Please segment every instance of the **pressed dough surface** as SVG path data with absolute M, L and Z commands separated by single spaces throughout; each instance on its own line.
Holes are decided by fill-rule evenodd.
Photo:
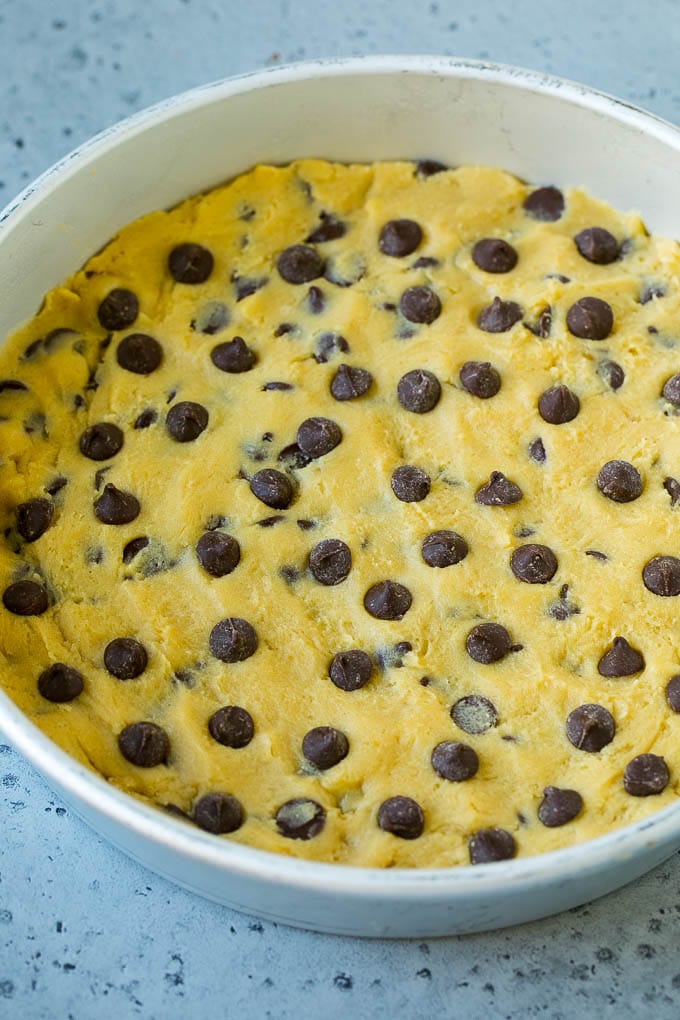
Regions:
M 0 377 L 23 381 L 30 389 L 0 391 L 0 505 L 7 539 L 0 549 L 1 587 L 23 577 L 43 578 L 52 603 L 43 616 L 17 617 L 0 608 L 2 683 L 9 694 L 51 738 L 120 787 L 157 804 L 174 804 L 186 812 L 206 792 L 232 793 L 243 803 L 245 824 L 228 838 L 289 854 L 362 865 L 444 866 L 468 862 L 468 836 L 481 827 L 498 826 L 512 833 L 523 856 L 590 838 L 670 804 L 678 795 L 680 718 L 667 705 L 663 688 L 680 667 L 677 599 L 656 597 L 642 584 L 642 568 L 653 555 L 678 553 L 678 514 L 662 481 L 680 473 L 679 421 L 659 392 L 679 367 L 675 327 L 680 318 L 678 245 L 647 237 L 638 216 L 619 214 L 577 190 L 566 190 L 566 211 L 555 223 L 536 222 L 522 210 L 529 187 L 496 169 L 461 168 L 421 179 L 410 162 L 348 167 L 306 160 L 285 168 L 259 167 L 225 187 L 134 223 L 45 301 L 42 310 L 3 349 Z M 259 469 L 273 467 L 305 418 L 322 415 L 340 424 L 344 440 L 335 450 L 292 475 L 297 495 L 289 510 L 272 510 L 254 498 L 247 479 Z M 309 310 L 308 285 L 290 285 L 276 271 L 276 256 L 317 228 L 322 210 L 346 222 L 344 237 L 317 245 L 335 281 L 313 280 L 326 297 L 322 313 Z M 152 720 L 167 730 L 172 750 L 167 764 L 144 770 L 123 760 L 117 734 L 135 720 Z M 564 733 L 568 713 L 585 702 L 605 706 L 617 722 L 614 741 L 595 755 L 574 748 Z M 194 546 L 208 523 L 219 517 L 241 546 L 241 563 L 229 576 L 212 579 L 198 563 Z M 246 661 L 224 665 L 208 651 L 209 631 L 223 617 L 245 617 L 257 630 L 260 648 Z M 568 307 L 585 295 L 604 298 L 614 310 L 614 330 L 604 342 L 576 339 L 564 324 Z M 322 833 L 307 842 L 279 835 L 273 817 L 282 802 L 310 796 L 328 812 Z M 643 799 L 625 793 L 621 774 L 631 758 L 648 751 L 664 757 L 672 778 L 662 795 Z M 346 541 L 354 560 L 348 579 L 333 588 L 320 585 L 307 572 L 308 553 L 324 537 Z M 142 513 L 128 525 L 108 526 L 94 517 L 95 473 L 111 465 L 103 480 L 137 496 Z M 312 727 L 328 725 L 347 734 L 348 757 L 326 772 L 313 772 L 302 758 L 301 739 Z M 522 649 L 489 666 L 472 661 L 464 644 L 471 627 L 486 621 L 502 623 Z M 480 755 L 478 775 L 460 784 L 440 779 L 429 764 L 433 747 L 444 740 L 462 740 Z M 168 252 L 187 240 L 203 245 L 215 255 L 215 269 L 204 285 L 175 284 L 167 270 Z M 16 540 L 15 507 L 44 493 L 58 476 L 67 482 L 55 495 L 52 525 L 34 544 Z M 426 820 L 421 838 L 403 841 L 377 827 L 379 804 L 397 794 L 419 802 Z M 409 587 L 414 604 L 400 622 L 376 621 L 362 606 L 366 589 L 388 577 Z M 141 330 L 163 345 L 163 364 L 148 376 L 133 375 L 116 364 L 115 351 L 123 335 Z M 602 465 L 615 458 L 632 462 L 643 477 L 642 496 L 627 505 L 605 499 L 594 482 Z M 254 717 L 255 737 L 242 749 L 223 748 L 208 733 L 208 718 L 223 705 L 242 705 Z M 140 317 L 106 347 L 96 308 L 115 287 L 129 288 L 139 297 Z M 443 395 L 434 410 L 418 416 L 403 409 L 395 396 L 400 376 L 419 367 L 438 377 Z M 509 569 L 510 553 L 527 541 L 550 546 L 559 568 L 546 585 L 522 584 Z M 377 661 L 370 684 L 354 693 L 336 689 L 327 676 L 334 653 L 361 647 Z M 144 644 L 150 660 L 141 678 L 121 682 L 104 669 L 103 650 L 112 638 L 129 636 Z M 53 662 L 66 662 L 84 674 L 85 691 L 69 704 L 50 704 L 36 691 L 38 674 Z M 579 817 L 561 828 L 545 828 L 535 814 L 546 785 L 578 790 L 585 803 Z M 471 549 L 464 561 L 444 569 L 429 568 L 420 555 L 423 537 L 443 527 L 461 533 Z M 194 443 L 175 443 L 163 425 L 169 405 L 196 400 L 209 410 L 209 426 Z M 488 697 L 498 711 L 498 725 L 477 736 L 459 731 L 449 714 L 453 703 L 470 693 Z M 125 432 L 123 449 L 101 465 L 82 457 L 77 441 L 88 424 L 114 422 Z M 377 245 L 383 223 L 403 216 L 419 222 L 425 235 L 416 252 L 404 258 L 384 256 Z M 618 634 L 645 655 L 645 669 L 634 678 L 608 679 L 598 674 L 597 662 Z M 624 246 L 624 258 L 595 266 L 579 256 L 572 236 L 593 225 L 608 228 Z M 542 420 L 536 407 L 540 393 L 557 382 L 567 384 L 582 401 L 578 417 L 557 427 Z M 482 272 L 470 258 L 474 241 L 503 236 L 520 254 L 516 269 L 499 275 Z M 441 299 L 443 313 L 430 325 L 411 325 L 395 310 L 404 289 L 429 285 Z M 457 373 L 466 360 L 491 361 L 503 380 L 498 395 L 483 401 L 463 390 Z M 213 346 L 241 335 L 259 358 L 253 370 L 236 376 L 220 372 L 209 358 Z M 420 503 L 402 503 L 394 497 L 389 478 L 401 464 L 415 464 L 431 476 L 431 493 Z M 337 402 L 328 389 L 340 362 L 371 370 L 374 387 L 357 401 Z M 520 303 L 524 319 L 504 334 L 479 330 L 477 314 L 496 296 Z M 520 486 L 524 498 L 513 506 L 481 507 L 473 496 L 496 470 Z M 226 303 L 230 323 L 213 336 L 191 328 L 211 300 Z M 350 349 L 318 364 L 319 337 L 330 332 L 344 337 Z M 597 369 L 606 359 L 618 362 L 627 378 L 614 393 Z M 151 543 L 129 566 L 122 563 L 123 546 L 140 535 Z M 541 339 L 529 330 L 547 304 L 553 309 L 550 336 Z M 566 584 L 574 615 L 556 620 L 549 612 Z M 233 277 L 268 281 L 239 302 Z M 27 360 L 21 352 L 56 328 L 65 331 Z M 140 413 L 152 407 L 159 419 L 147 429 L 132 428 Z M 528 444 L 542 438 L 546 463 L 531 460 Z M 639 303 L 649 284 L 664 284 L 665 296 Z M 287 381 L 294 389 L 262 391 L 270 381 Z M 256 522 L 279 513 L 286 518 L 265 529 Z M 435 266 L 410 268 L 422 256 L 438 259 Z M 411 652 L 389 654 L 399 642 L 411 642 Z

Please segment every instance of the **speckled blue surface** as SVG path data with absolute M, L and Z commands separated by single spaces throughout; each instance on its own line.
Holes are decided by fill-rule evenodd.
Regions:
M 356 1016 L 418 1018 L 573 1018 L 590 1015 L 678 1020 L 680 1009 L 680 855 L 628 889 L 560 917 L 503 932 L 425 942 L 367 942 L 309 934 L 254 921 L 180 891 L 112 850 L 68 811 L 10 746 L 0 744 L 0 1018 L 94 1020 L 138 1016 L 166 1020 L 195 1016 L 297 1018 Z M 228 0 L 112 0 L 51 3 L 47 0 L 0 0 L 0 205 L 68 149 L 124 115 L 198 83 L 276 63 L 320 56 L 383 52 L 442 52 L 524 65 L 578 79 L 638 103 L 670 119 L 680 121 L 680 11 L 676 0 L 656 0 L 652 8 L 637 1 L 527 0 L 511 5 L 501 0 L 416 3 L 391 0 L 252 0 L 247 5 Z

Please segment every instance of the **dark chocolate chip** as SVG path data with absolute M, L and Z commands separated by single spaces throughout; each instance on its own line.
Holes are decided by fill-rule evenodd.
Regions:
M 485 623 L 474 626 L 468 634 L 466 640 L 466 648 L 469 656 L 478 663 L 489 664 L 503 659 L 512 649 L 509 632 L 501 625 L 496 623 Z
M 257 634 L 252 625 L 242 618 L 227 618 L 218 622 L 212 629 L 209 640 L 210 650 L 214 656 L 224 662 L 233 663 L 244 660 L 250 657 L 256 652 L 259 643 Z
M 441 302 L 438 296 L 429 288 L 425 286 L 413 286 L 404 291 L 399 302 L 399 309 L 404 318 L 413 323 L 429 325 L 437 319 L 441 313 Z
M 240 560 L 240 547 L 238 541 L 231 536 L 218 531 L 206 531 L 199 539 L 196 546 L 196 553 L 200 564 L 212 577 L 222 577 L 231 573 L 236 567 Z
M 636 468 L 628 462 L 621 460 L 615 460 L 606 463 L 601 469 L 597 478 L 597 485 L 600 492 L 611 500 L 620 503 L 627 503 L 633 501 L 639 497 L 642 491 L 642 479 Z
M 538 438 L 529 443 L 529 456 L 537 463 L 545 463 L 546 459 L 546 451 L 542 439 Z
M 94 513 L 103 524 L 118 525 L 129 523 L 139 515 L 141 508 L 138 500 L 130 493 L 118 489 L 113 484 L 108 483 L 101 494 L 94 503 Z
M 380 828 L 384 831 L 400 838 L 410 840 L 420 838 L 424 829 L 424 817 L 422 809 L 416 801 L 408 797 L 402 796 L 394 796 L 382 802 L 378 811 L 377 821 Z
M 141 721 L 130 724 L 118 735 L 118 746 L 124 758 L 131 763 L 140 767 L 153 767 L 166 762 L 170 751 L 170 743 L 166 731 L 159 726 L 149 721 Z
M 391 477 L 391 486 L 395 496 L 402 502 L 419 502 L 425 499 L 430 491 L 430 477 L 418 467 L 410 465 L 403 465 L 395 469 Z
M 676 406 L 680 406 L 680 372 L 667 379 L 662 389 L 662 396 L 669 402 Z
M 275 469 L 266 468 L 257 472 L 250 481 L 251 492 L 264 504 L 275 509 L 285 509 L 289 507 L 293 499 L 294 494 L 293 487 L 288 477 Z
M 577 395 L 570 390 L 566 385 L 555 385 L 544 391 L 539 398 L 538 407 L 540 415 L 546 422 L 557 425 L 569 422 L 578 415 L 580 408 L 580 401 Z
M 550 336 L 552 325 L 552 308 L 547 304 L 541 311 L 535 323 L 524 322 L 525 326 L 537 337 L 544 339 Z
M 302 752 L 305 758 L 318 769 L 324 771 L 335 766 L 347 756 L 349 749 L 349 742 L 345 734 L 340 731 L 328 726 L 321 726 L 309 730 L 305 735 L 302 742 Z
M 606 229 L 599 227 L 591 227 L 580 231 L 574 238 L 575 244 L 581 256 L 591 263 L 605 265 L 613 262 L 619 257 L 619 244 L 616 238 Z
M 472 694 L 459 699 L 452 707 L 451 716 L 456 725 L 466 733 L 477 735 L 481 734 L 496 726 L 498 722 L 498 713 L 492 702 L 484 696 Z
M 300 284 L 307 283 L 323 275 L 324 269 L 324 260 L 315 249 L 304 245 L 298 244 L 285 249 L 278 257 L 277 262 L 278 271 L 283 280 L 291 284 Z
M 473 833 L 468 842 L 469 856 L 471 865 L 477 865 L 506 860 L 515 857 L 517 850 L 516 841 L 510 833 L 500 828 L 493 827 L 480 829 Z
M 618 677 L 631 676 L 640 672 L 645 669 L 645 660 L 641 653 L 630 645 L 625 638 L 619 636 L 614 638 L 612 645 L 601 657 L 598 664 L 598 671 L 602 676 L 614 678 Z
M 674 478 L 670 477 L 664 478 L 663 486 L 670 496 L 671 498 L 671 507 L 674 507 L 680 499 L 680 482 Z
M 623 778 L 623 784 L 627 793 L 633 796 L 642 797 L 657 795 L 661 794 L 668 785 L 670 778 L 669 769 L 663 757 L 650 753 L 645 753 L 635 757 L 625 767 Z
M 479 488 L 475 495 L 475 501 L 479 504 L 489 506 L 505 506 L 515 504 L 522 499 L 522 490 L 513 482 L 506 478 L 504 474 L 498 471 L 491 472 L 489 482 Z
M 119 679 L 124 680 L 134 679 L 143 673 L 148 663 L 148 655 L 143 645 L 135 639 L 122 637 L 112 640 L 106 647 L 104 653 L 104 664 L 109 673 Z
M 415 172 L 418 177 L 426 178 L 445 171 L 450 168 L 441 162 L 431 159 L 424 159 L 417 162 Z
M 666 290 L 662 284 L 657 283 L 653 283 L 645 286 L 640 293 L 638 300 L 640 304 L 644 305 L 655 299 L 665 296 Z
M 452 741 L 445 741 L 440 743 L 432 750 L 431 763 L 434 770 L 441 778 L 454 782 L 461 782 L 470 779 L 478 772 L 479 766 L 478 755 L 472 747 L 463 743 Z
M 277 460 L 287 465 L 290 470 L 301 470 L 311 463 L 312 458 L 306 455 L 300 448 L 296 442 L 283 448 L 278 455 Z
M 242 337 L 236 335 L 231 341 L 222 343 L 213 348 L 210 355 L 212 363 L 221 371 L 233 374 L 238 374 L 246 372 L 253 368 L 257 360 L 255 353 L 249 348 Z
M 405 219 L 390 220 L 382 227 L 379 238 L 379 247 L 381 252 L 386 255 L 399 258 L 409 255 L 419 246 L 422 240 L 422 229 L 418 223 L 410 219 Z
M 467 542 L 462 536 L 452 530 L 437 530 L 427 535 L 422 542 L 421 551 L 422 558 L 430 567 L 443 568 L 459 563 L 467 556 L 469 549 Z
M 45 491 L 50 495 L 54 496 L 64 488 L 68 484 L 68 480 L 63 476 L 57 476 L 48 483 L 45 487 Z
M 495 274 L 503 274 L 512 271 L 517 264 L 518 256 L 516 249 L 501 238 L 486 238 L 476 242 L 472 250 L 472 258 L 475 264 L 483 271 Z
M 287 584 L 292 584 L 298 580 L 300 576 L 300 572 L 297 567 L 290 565 L 282 565 L 279 570 L 279 574 Z
M 306 456 L 312 459 L 317 459 L 331 452 L 342 440 L 342 431 L 335 421 L 322 417 L 311 417 L 302 422 L 297 431 L 297 445 Z
M 116 355 L 118 364 L 126 370 L 136 374 L 147 375 L 156 370 L 161 363 L 163 355 L 162 347 L 153 337 L 142 333 L 133 333 L 122 339 L 117 348 Z
M 535 190 L 528 195 L 523 204 L 523 208 L 528 215 L 537 220 L 548 222 L 556 221 L 562 216 L 565 206 L 564 196 L 560 190 L 553 186 L 545 186 Z
M 117 331 L 128 328 L 135 322 L 139 313 L 139 304 L 137 296 L 132 292 L 123 288 L 116 288 L 111 291 L 98 307 L 98 321 L 106 331 Z
M 597 340 L 605 340 L 610 334 L 613 327 L 613 313 L 610 305 L 603 300 L 592 296 L 588 296 L 580 299 L 569 308 L 566 319 L 568 328 L 571 334 L 579 338 Z
M 597 550 L 591 549 L 590 550 L 586 550 L 585 554 L 597 560 L 605 563 L 608 559 L 607 555 Z
M 483 399 L 491 398 L 499 392 L 501 385 L 501 377 L 497 370 L 488 362 L 468 361 L 460 368 L 459 377 L 462 385 L 468 392 L 477 397 Z
M 311 313 L 317 315 L 322 313 L 326 304 L 326 299 L 323 291 L 318 286 L 310 286 L 307 296 L 307 304 Z
M 551 549 L 545 545 L 535 544 L 528 544 L 519 547 L 513 551 L 510 561 L 511 570 L 518 580 L 532 584 L 545 584 L 552 579 L 558 568 L 558 561 Z
M 142 536 L 131 540 L 126 544 L 123 550 L 122 559 L 124 564 L 130 564 L 138 554 L 140 552 L 149 545 L 149 538 Z
M 0 393 L 7 392 L 28 392 L 28 386 L 21 381 L 10 379 L 0 380 Z
M 64 703 L 72 701 L 80 695 L 84 688 L 84 682 L 82 674 L 73 667 L 60 663 L 54 663 L 41 673 L 38 680 L 38 690 L 43 698 L 54 703 Z
M 323 243 L 341 238 L 346 235 L 347 229 L 346 224 L 335 216 L 326 212 L 321 212 L 319 225 L 313 230 L 305 240 L 305 244 L 312 244 Z
M 192 817 L 195 824 L 202 829 L 216 835 L 227 834 L 235 831 L 242 826 L 244 818 L 244 812 L 240 801 L 232 795 L 216 792 L 203 795 L 194 805 Z
M 385 580 L 375 584 L 369 588 L 364 597 L 364 606 L 367 612 L 376 619 L 387 620 L 401 620 L 411 607 L 412 599 L 410 591 L 404 586 L 397 582 L 390 580 Z
M 263 391 L 289 391 L 294 388 L 292 384 L 280 381 L 272 381 L 264 384 L 262 388 Z
M 276 813 L 276 823 L 279 833 L 286 838 L 308 840 L 318 835 L 324 828 L 326 816 L 324 808 L 316 801 L 306 798 L 294 798 L 281 805 Z
M 614 391 L 618 390 L 623 384 L 625 380 L 625 374 L 620 365 L 612 361 L 608 360 L 601 362 L 598 366 L 598 373 L 603 381 Z
M 136 419 L 134 423 L 134 429 L 137 430 L 148 428 L 158 419 L 158 413 L 153 409 L 145 409 Z
M 680 675 L 674 675 L 668 682 L 665 689 L 665 695 L 668 706 L 676 713 L 680 713 Z
M 191 329 L 206 335 L 214 335 L 226 327 L 230 320 L 229 312 L 227 306 L 221 302 L 217 301 L 210 301 L 201 307 L 198 312 L 195 319 L 191 323 Z
M 315 528 L 317 524 L 314 520 L 306 519 L 298 519 L 296 523 L 300 530 L 305 531 L 311 530 Z
M 550 828 L 561 827 L 576 818 L 583 808 L 583 798 L 577 791 L 570 789 L 565 789 L 549 786 L 543 790 L 543 798 L 537 810 L 538 819 L 543 825 Z
M 426 256 L 421 256 L 414 261 L 411 265 L 411 269 L 428 268 L 436 266 L 440 264 L 438 259 Z
M 349 574 L 352 564 L 352 556 L 349 547 L 343 542 L 337 539 L 325 539 L 314 546 L 309 555 L 309 568 L 316 581 L 325 586 L 334 586 L 344 581 Z
M 207 428 L 209 417 L 207 409 L 199 403 L 188 401 L 182 401 L 171 407 L 166 416 L 166 428 L 170 436 L 179 443 L 185 443 L 193 441 Z
M 314 358 L 317 363 L 322 364 L 326 363 L 339 352 L 344 353 L 350 353 L 350 348 L 345 338 L 338 334 L 331 332 L 324 332 L 318 336 L 315 348 Z
M 644 584 L 647 589 L 654 594 L 663 597 L 672 597 L 680 595 L 680 559 L 672 556 L 655 556 L 645 564 L 642 574 Z
M 404 409 L 415 413 L 422 414 L 431 411 L 439 402 L 441 395 L 441 385 L 434 374 L 424 369 L 414 369 L 402 376 L 398 383 L 397 394 L 399 402 Z
M 211 275 L 214 265 L 214 259 L 212 253 L 203 246 L 193 243 L 183 243 L 172 249 L 168 257 L 168 268 L 173 279 L 179 283 L 194 285 L 204 283 Z
M 504 301 L 495 296 L 492 303 L 481 310 L 477 319 L 477 325 L 483 331 L 494 334 L 508 331 L 518 322 L 522 319 L 522 308 L 514 301 Z
M 103 461 L 115 456 L 123 446 L 124 438 L 122 430 L 116 424 L 101 422 L 89 427 L 82 433 L 79 443 L 80 452 L 85 456 L 95 461 Z
M 30 343 L 25 349 L 20 360 L 25 361 L 33 359 L 43 348 L 43 338 L 39 337 Z
M 18 534 L 27 542 L 34 542 L 43 535 L 51 523 L 54 511 L 54 507 L 51 501 L 41 498 L 35 498 L 16 506 L 16 526 Z
M 210 718 L 208 725 L 209 732 L 213 739 L 222 745 L 235 749 L 243 748 L 250 743 L 254 735 L 254 724 L 250 713 L 242 707 L 229 705 L 218 709 Z
M 265 528 L 269 528 L 274 526 L 280 522 L 285 520 L 285 516 L 281 515 L 274 515 L 262 519 L 256 522 L 258 526 Z
M 329 668 L 329 676 L 335 686 L 344 691 L 355 691 L 366 685 L 370 679 L 373 671 L 373 667 L 370 657 L 363 651 L 356 649 L 335 654 Z
M 602 706 L 595 704 L 584 704 L 573 710 L 568 717 L 566 723 L 566 734 L 572 745 L 579 749 L 592 753 L 598 752 L 613 740 L 616 728 L 614 720 L 610 713 Z
M 353 400 L 364 395 L 370 388 L 373 382 L 373 378 L 370 372 L 358 367 L 345 364 L 341 364 L 333 377 L 330 388 L 332 396 L 339 401 Z
M 236 299 L 237 303 L 241 301 L 255 293 L 266 285 L 268 281 L 267 277 L 254 278 L 240 277 L 236 275 L 232 275 L 232 281 L 236 286 Z

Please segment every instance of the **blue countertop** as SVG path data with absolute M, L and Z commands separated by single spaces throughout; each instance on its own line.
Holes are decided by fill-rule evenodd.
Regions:
M 67 810 L 30 766 L 0 738 L 0 1020 L 105 1020 L 109 1018 L 268 1017 L 278 1020 L 342 1016 L 420 1018 L 574 1018 L 590 1015 L 678 1020 L 680 1004 L 680 854 L 629 888 L 559 917 L 496 933 L 414 942 L 359 941 L 300 932 L 239 915 L 172 886 L 108 846 Z M 439 52 L 519 64 L 581 80 L 646 107 L 671 120 L 680 120 L 680 10 L 677 0 L 655 0 L 653 7 L 632 1 L 528 0 L 510 6 L 502 0 L 414 3 L 397 0 L 252 0 L 247 4 L 214 0 L 98 0 L 0 0 L 0 206 L 49 164 L 102 127 L 161 98 L 206 81 L 252 69 L 311 57 L 386 52 Z

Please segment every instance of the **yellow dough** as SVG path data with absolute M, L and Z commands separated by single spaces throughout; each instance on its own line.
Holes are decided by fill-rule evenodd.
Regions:
M 214 792 L 233 794 L 243 805 L 244 823 L 226 838 L 290 855 L 367 866 L 449 866 L 469 863 L 468 839 L 479 828 L 500 827 L 526 856 L 589 839 L 671 804 L 680 792 L 680 718 L 665 699 L 666 682 L 680 670 L 679 599 L 652 594 L 641 581 L 644 564 L 657 555 L 680 555 L 680 513 L 663 481 L 680 475 L 680 418 L 660 390 L 680 368 L 680 254 L 677 243 L 648 236 L 637 214 L 621 214 L 579 190 L 565 189 L 566 211 L 552 223 L 530 217 L 522 206 L 531 188 L 498 169 L 466 167 L 423 176 L 408 162 L 348 166 L 304 159 L 287 167 L 259 166 L 229 184 L 129 225 L 78 273 L 47 296 L 37 316 L 8 339 L 1 353 L 0 378 L 24 382 L 27 391 L 0 385 L 0 589 L 25 578 L 45 585 L 51 605 L 41 615 L 19 616 L 0 606 L 2 686 L 31 719 L 65 750 L 129 794 L 191 814 L 197 799 Z M 332 419 L 343 432 L 336 449 L 297 470 L 276 459 L 311 415 Z M 345 234 L 312 245 L 325 261 L 326 275 L 296 286 L 276 271 L 279 253 L 338 220 Z M 116 739 L 125 726 L 144 719 L 163 727 L 171 744 L 167 763 L 144 769 L 124 760 Z M 616 720 L 615 738 L 596 754 L 574 747 L 564 731 L 567 716 L 582 704 L 601 704 Z M 209 634 L 220 619 L 247 619 L 260 639 L 255 655 L 227 664 L 210 653 Z M 613 308 L 614 328 L 606 340 L 578 339 L 566 327 L 567 310 L 584 295 L 603 299 Z M 295 798 L 311 798 L 326 810 L 324 829 L 309 840 L 287 838 L 276 829 L 277 808 Z M 353 556 L 350 574 L 338 585 L 320 585 L 307 569 L 310 550 L 328 537 L 345 541 Z M 198 562 L 195 546 L 208 526 L 239 542 L 241 561 L 228 576 L 212 577 Z M 665 759 L 671 778 L 659 796 L 630 796 L 622 772 L 633 757 L 650 752 Z M 423 835 L 405 840 L 381 829 L 376 818 L 382 801 L 395 796 L 412 797 L 424 812 Z M 432 748 L 444 741 L 464 742 L 479 755 L 479 772 L 461 783 L 442 779 L 431 766 Z M 428 414 L 406 411 L 397 398 L 397 382 L 413 368 L 431 371 L 441 383 L 441 399 Z M 207 730 L 212 713 L 227 705 L 243 706 L 253 717 L 255 736 L 244 748 L 223 747 Z M 323 772 L 302 757 L 302 737 L 318 726 L 331 726 L 347 735 L 349 754 Z M 474 661 L 465 649 L 468 632 L 484 621 L 503 624 L 517 649 L 491 665 Z M 512 551 L 530 542 L 553 549 L 559 568 L 548 583 L 523 583 L 509 569 Z M 400 621 L 374 619 L 363 606 L 366 590 L 386 578 L 408 587 L 413 604 Z M 642 477 L 642 495 L 626 504 L 604 497 L 595 483 L 603 464 L 618 459 L 632 463 Z M 167 267 L 170 250 L 191 241 L 214 255 L 214 269 L 203 284 L 176 283 Z M 136 638 L 148 652 L 148 666 L 137 679 L 119 680 L 104 667 L 104 648 L 119 636 Z M 117 364 L 119 342 L 134 331 L 154 336 L 164 350 L 160 367 L 144 376 Z M 373 677 L 358 691 L 340 690 L 328 677 L 332 657 L 349 649 L 363 649 L 373 658 Z M 57 661 L 80 671 L 85 691 L 69 703 L 51 703 L 37 692 L 40 673 Z M 428 566 L 420 553 L 424 537 L 441 528 L 458 532 L 470 546 L 467 557 L 445 569 Z M 547 828 L 536 816 L 545 786 L 579 791 L 584 809 L 568 824 Z M 115 287 L 134 291 L 141 307 L 133 326 L 110 335 L 98 320 L 99 305 Z M 271 509 L 252 494 L 248 479 L 265 467 L 287 472 L 296 493 L 288 509 Z M 199 402 L 209 413 L 208 427 L 192 442 L 176 442 L 164 426 L 169 408 L 181 401 Z M 102 524 L 92 508 L 106 483 L 136 496 L 142 511 L 127 525 Z M 78 440 L 88 425 L 114 422 L 125 435 L 121 451 L 101 464 L 82 455 Z M 465 733 L 450 717 L 454 702 L 478 694 L 495 705 L 498 724 L 479 734 Z M 594 225 L 609 230 L 623 246 L 620 259 L 600 266 L 580 255 L 573 235 Z M 384 254 L 377 243 L 384 223 L 404 217 L 422 226 L 422 242 L 405 258 Z M 471 258 L 475 241 L 503 237 L 519 253 L 516 268 L 504 273 L 483 272 Z M 52 500 L 55 512 L 45 533 L 32 543 L 16 535 L 16 506 L 37 497 Z M 555 384 L 566 384 L 581 399 L 578 416 L 559 426 L 542 420 L 536 402 Z M 618 635 L 643 654 L 646 666 L 634 676 L 607 678 L 597 664 Z M 441 314 L 430 325 L 409 323 L 398 309 L 404 290 L 429 286 L 441 300 Z M 491 362 L 501 376 L 500 392 L 482 400 L 461 386 L 459 370 L 466 361 Z M 431 478 L 430 493 L 418 503 L 397 500 L 389 479 L 399 465 L 416 465 Z M 214 366 L 210 351 L 239 335 L 258 358 L 252 370 L 233 375 Z M 341 363 L 370 370 L 374 385 L 356 400 L 334 400 L 329 385 Z M 523 318 L 505 333 L 484 332 L 476 317 L 495 297 L 519 303 Z M 507 506 L 479 505 L 474 494 L 498 470 L 522 489 L 522 500 Z M 150 544 L 126 565 L 121 557 L 125 544 L 143 536 Z M 616 391 L 607 382 L 606 361 L 620 364 L 626 380 Z M 530 329 L 549 305 L 553 324 L 543 338 Z M 227 306 L 229 323 L 209 334 L 219 321 L 213 301 Z M 546 450 L 543 464 L 528 453 L 538 437 Z M 158 416 L 147 428 L 133 426 L 149 408 Z M 290 389 L 263 389 L 272 381 L 290 383 Z

